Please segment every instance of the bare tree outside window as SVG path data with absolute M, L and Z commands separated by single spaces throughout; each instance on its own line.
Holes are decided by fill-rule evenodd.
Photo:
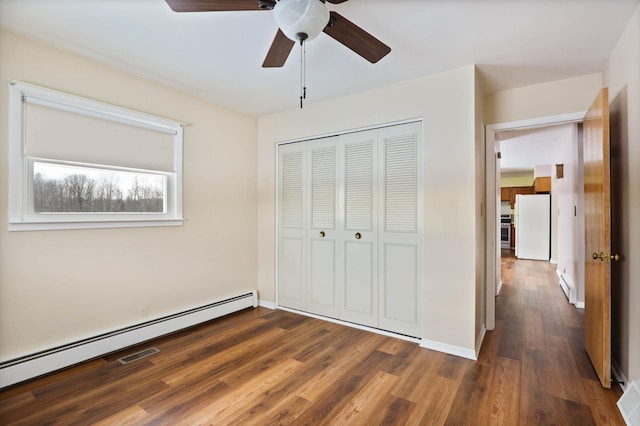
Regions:
M 34 213 L 165 213 L 166 176 L 158 174 L 95 168 L 53 163 L 34 161 L 33 166 L 34 177 L 33 181 Z

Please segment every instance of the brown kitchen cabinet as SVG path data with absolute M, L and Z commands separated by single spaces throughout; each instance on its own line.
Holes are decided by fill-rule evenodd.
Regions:
M 508 187 L 504 187 L 502 188 L 501 189 L 501 201 L 510 201 L 510 189 L 512 189 Z
M 511 208 L 514 208 L 515 204 L 516 195 L 521 194 L 533 194 L 534 190 L 533 186 L 530 186 L 526 187 L 511 187 L 510 190 L 510 202 Z
M 534 184 L 534 189 L 535 193 L 550 193 L 551 191 L 551 177 L 539 177 L 535 179 Z
M 534 194 L 534 186 L 523 186 L 519 187 L 501 187 L 501 201 L 510 201 L 510 207 L 514 209 L 516 195 L 521 194 Z

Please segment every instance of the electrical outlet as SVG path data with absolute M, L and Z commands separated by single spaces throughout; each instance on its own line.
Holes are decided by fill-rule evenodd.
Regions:
M 148 307 L 146 306 L 140 308 L 140 317 L 143 318 L 143 319 L 148 317 Z

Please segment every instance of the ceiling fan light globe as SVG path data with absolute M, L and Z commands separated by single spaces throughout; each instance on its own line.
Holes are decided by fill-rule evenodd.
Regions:
M 307 34 L 306 40 L 312 40 L 320 34 L 329 22 L 329 12 L 325 4 L 319 0 L 280 0 L 275 6 L 273 10 L 274 20 L 284 34 L 290 39 L 294 41 L 300 41 L 300 34 Z

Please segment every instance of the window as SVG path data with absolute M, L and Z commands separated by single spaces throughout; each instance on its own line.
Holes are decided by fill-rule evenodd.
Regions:
M 9 140 L 9 231 L 48 229 L 97 228 L 144 226 L 173 226 L 182 224 L 182 124 L 170 120 L 19 82 L 10 82 Z
M 166 213 L 166 185 L 167 175 L 145 172 L 109 169 L 87 165 L 79 165 L 29 159 L 30 169 L 29 175 L 32 186 L 28 199 L 33 201 L 33 214 L 59 213 Z

